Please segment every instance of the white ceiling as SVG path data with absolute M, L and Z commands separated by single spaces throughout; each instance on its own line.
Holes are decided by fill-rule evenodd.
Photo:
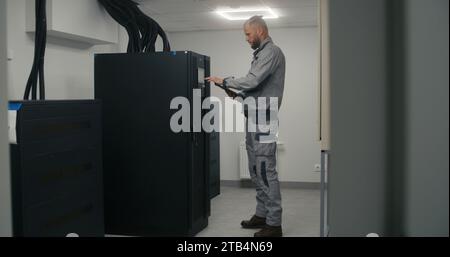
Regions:
M 140 8 L 147 14 L 158 22 L 166 32 L 213 30 L 241 29 L 244 21 L 229 21 L 217 15 L 214 11 L 220 8 L 239 8 L 268 7 L 272 8 L 281 18 L 274 20 L 267 20 L 269 27 L 294 27 L 317 26 L 318 8 L 318 0 L 137 0 L 140 4 Z

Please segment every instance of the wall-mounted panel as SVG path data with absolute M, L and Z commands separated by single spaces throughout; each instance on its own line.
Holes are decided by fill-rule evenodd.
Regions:
M 98 1 L 92 0 L 47 0 L 47 12 L 48 34 L 50 36 L 72 40 L 95 45 L 102 44 L 114 44 L 118 42 L 118 25 L 109 15 L 99 3 Z M 27 0 L 26 7 L 27 11 L 26 20 L 26 32 L 35 32 L 35 17 L 34 13 L 35 7 L 35 0 Z

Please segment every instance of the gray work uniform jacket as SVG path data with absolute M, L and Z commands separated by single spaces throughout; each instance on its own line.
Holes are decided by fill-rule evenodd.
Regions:
M 228 78 L 224 79 L 224 88 L 233 88 L 242 91 L 243 97 L 254 97 L 257 103 L 259 97 L 266 97 L 266 106 L 269 110 L 269 101 L 271 97 L 278 98 L 278 108 L 280 108 L 282 102 L 284 90 L 286 62 L 285 57 L 281 49 L 273 43 L 272 39 L 269 37 L 262 42 L 260 47 L 254 52 L 254 56 L 249 73 L 245 77 L 236 79 L 234 78 Z

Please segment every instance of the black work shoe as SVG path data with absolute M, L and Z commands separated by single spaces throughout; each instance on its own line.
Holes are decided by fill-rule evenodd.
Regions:
M 266 218 L 262 218 L 255 215 L 249 220 L 245 220 L 241 222 L 241 224 L 242 228 L 249 229 L 253 229 L 264 228 L 266 225 Z
M 283 235 L 281 226 L 277 226 L 277 227 L 266 225 L 262 230 L 254 234 L 254 237 L 282 237 Z

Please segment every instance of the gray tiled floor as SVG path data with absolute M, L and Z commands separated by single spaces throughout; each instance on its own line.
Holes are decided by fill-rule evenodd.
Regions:
M 221 195 L 212 200 L 211 207 L 211 216 L 209 220 L 209 226 L 203 231 L 196 236 L 201 237 L 251 237 L 258 230 L 245 230 L 240 228 L 240 221 L 251 217 L 255 210 L 256 201 L 255 197 L 256 193 L 254 189 L 249 188 L 227 187 L 221 187 Z M 320 191 L 316 190 L 286 189 L 282 189 L 283 207 L 283 232 L 286 237 L 314 237 L 319 236 L 320 226 Z

